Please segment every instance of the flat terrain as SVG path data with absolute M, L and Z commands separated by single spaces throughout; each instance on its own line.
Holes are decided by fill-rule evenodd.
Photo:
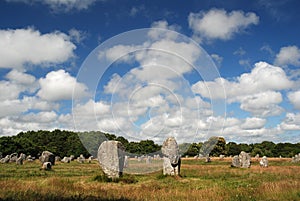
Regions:
M 123 179 L 117 182 L 106 181 L 97 162 L 80 164 L 76 161 L 66 164 L 58 162 L 51 171 L 40 170 L 41 165 L 38 161 L 32 162 L 25 162 L 23 166 L 18 166 L 14 163 L 6 164 L 0 164 L 0 200 L 107 200 L 199 200 L 285 200 L 300 200 L 300 164 L 290 163 L 291 159 L 269 159 L 269 163 L 270 167 L 266 168 L 259 167 L 258 161 L 253 160 L 251 168 L 247 169 L 230 168 L 231 159 L 227 158 L 221 161 L 217 158 L 213 158 L 211 163 L 206 163 L 202 160 L 188 159 L 183 159 L 181 169 L 181 177 L 163 176 L 161 171 L 140 175 L 131 175 L 125 174 Z M 133 166 L 136 162 L 131 160 L 129 165 Z

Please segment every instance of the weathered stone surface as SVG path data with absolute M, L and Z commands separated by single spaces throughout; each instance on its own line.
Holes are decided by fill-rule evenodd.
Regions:
M 251 158 L 250 154 L 243 151 L 238 155 L 240 156 L 237 156 L 237 155 L 232 158 L 232 162 L 231 166 L 234 167 L 249 168 L 251 164 Z
M 211 159 L 208 155 L 205 159 L 206 164 L 207 163 L 211 162 Z
M 235 155 L 237 156 L 235 156 L 232 158 L 232 162 L 231 166 L 234 167 L 241 167 L 239 156 Z
M 74 155 L 70 155 L 70 159 L 72 162 L 75 158 L 75 156 Z
M 47 162 L 51 162 L 51 165 L 55 165 L 55 158 L 54 154 L 48 151 L 43 151 L 41 157 L 40 155 L 39 160 L 43 163 Z
M 23 159 L 24 161 L 23 157 L 19 156 L 21 157 L 17 158 L 16 163 L 18 165 L 23 165 Z
M 42 166 L 42 169 L 47 170 L 51 170 L 52 169 L 52 165 L 51 162 L 44 162 Z
M 169 137 L 164 141 L 161 151 L 162 149 L 162 154 L 164 155 L 163 160 L 164 160 L 163 165 L 163 174 L 166 175 L 179 175 L 180 173 L 181 158 L 179 154 L 179 148 L 177 143 L 174 137 Z
M 93 159 L 93 156 L 91 156 L 87 159 L 88 163 L 91 163 Z
M 9 160 L 10 158 L 9 162 L 16 162 L 16 161 L 18 158 L 18 154 L 16 153 L 14 153 L 10 155 Z
M 33 157 L 30 155 L 29 154 L 26 158 L 26 160 L 31 162 L 35 160 L 35 157 Z
M 10 160 L 10 156 L 8 154 L 7 156 L 1 159 L 0 162 L 3 163 L 8 163 Z
M 292 162 L 296 163 L 299 162 L 300 162 L 300 152 L 297 156 L 297 154 L 293 157 L 292 158 Z
M 82 163 L 86 162 L 85 161 L 85 157 L 81 154 L 77 159 L 77 162 Z
M 152 159 L 151 156 L 147 156 L 146 160 L 146 164 L 150 164 Z
M 125 155 L 124 160 L 124 166 L 122 167 L 127 168 L 129 164 L 129 156 Z
M 57 162 L 61 161 L 61 158 L 59 156 L 55 156 L 55 162 Z
M 71 160 L 70 157 L 66 157 L 66 155 L 61 161 L 61 162 L 66 163 L 70 163 Z
M 268 160 L 266 156 L 263 156 L 261 160 L 260 161 L 260 166 L 263 167 L 268 167 Z
M 107 176 L 111 178 L 117 178 L 122 175 L 123 171 L 125 155 L 125 149 L 121 142 L 115 141 L 104 141 L 99 147 L 98 152 L 98 156 L 97 156 L 99 163 L 102 168 L 102 169 Z
M 239 156 L 240 162 L 242 168 L 249 168 L 251 164 L 251 158 L 250 154 L 243 151 L 242 151 Z

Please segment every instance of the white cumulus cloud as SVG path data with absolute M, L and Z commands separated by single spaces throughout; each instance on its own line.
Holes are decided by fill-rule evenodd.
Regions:
M 73 95 L 73 90 L 76 86 L 76 94 L 74 94 L 75 97 L 82 97 L 86 95 L 87 95 L 87 89 L 85 85 L 81 83 L 78 83 L 74 77 L 73 77 L 67 72 L 63 70 L 59 70 L 57 71 L 53 71 L 48 73 L 45 78 L 40 78 L 39 82 L 40 84 L 40 89 L 37 94 L 39 97 L 45 100 L 51 101 L 66 100 L 71 100 Z
M 276 65 L 283 66 L 289 65 L 300 66 L 300 49 L 296 46 L 286 46 L 281 48 L 279 53 L 276 55 L 275 62 L 274 62 Z
M 32 28 L 27 28 L 25 29 L 14 29 L 0 30 L 0 67 L 5 68 L 22 68 L 25 64 L 40 65 L 48 65 L 66 62 L 68 60 L 74 56 L 73 52 L 77 47 L 70 41 L 70 37 L 67 35 L 58 31 L 50 33 L 42 34 L 39 31 Z
M 193 31 L 195 35 L 201 38 L 214 39 L 229 40 L 236 34 L 242 32 L 251 25 L 257 25 L 259 22 L 259 17 L 255 13 L 251 12 L 245 13 L 242 11 L 237 11 L 227 12 L 223 9 L 212 9 L 207 12 L 190 13 L 188 18 L 189 26 Z

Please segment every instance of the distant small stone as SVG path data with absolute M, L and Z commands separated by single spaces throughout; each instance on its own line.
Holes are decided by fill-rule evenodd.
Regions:
M 93 156 L 90 156 L 88 159 L 88 163 L 91 163 L 93 159 Z
M 45 170 L 51 170 L 52 169 L 52 165 L 51 162 L 44 162 L 42 166 L 42 169 Z
M 66 163 L 70 163 L 71 160 L 70 157 L 66 157 L 66 155 L 61 161 L 61 162 Z
M 268 160 L 266 156 L 263 156 L 261 160 L 260 161 L 260 166 L 263 167 L 268 167 Z
M 16 161 L 18 158 L 18 154 L 16 153 L 14 153 L 10 155 L 9 158 L 9 162 L 16 162 Z
M 55 165 L 55 158 L 54 154 L 48 151 L 43 151 L 41 157 L 40 155 L 39 160 L 43 163 L 47 162 L 51 162 L 51 165 Z
M 225 157 L 225 155 L 220 155 L 219 158 L 221 160 L 223 160 Z
M 7 156 L 1 159 L 0 162 L 1 163 L 8 163 L 10 160 L 10 156 L 8 154 Z
M 23 159 L 24 161 L 23 157 L 19 156 L 21 157 L 17 158 L 16 163 L 18 165 L 23 165 Z
M 240 162 L 242 168 L 250 168 L 251 162 L 251 158 L 250 154 L 243 151 L 242 151 L 239 156 Z
M 81 154 L 77 159 L 77 162 L 82 163 L 86 162 L 85 161 L 85 157 Z
M 211 162 L 211 159 L 208 155 L 205 159 L 206 164 L 207 163 Z
M 61 158 L 59 156 L 55 156 L 55 162 L 57 162 L 61 161 Z

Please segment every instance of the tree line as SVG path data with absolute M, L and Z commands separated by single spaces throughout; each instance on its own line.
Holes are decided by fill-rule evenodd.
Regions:
M 113 140 L 120 141 L 123 145 L 128 153 L 141 155 L 142 154 L 151 154 L 159 152 L 161 149 L 161 145 L 156 144 L 151 140 L 142 140 L 138 142 L 133 141 L 129 142 L 126 138 L 112 134 L 104 133 L 99 131 L 81 132 L 76 132 L 61 130 L 57 130 L 51 131 L 43 131 L 45 130 L 35 131 L 21 132 L 15 136 L 6 136 L 0 137 L 0 153 L 3 156 L 13 153 L 22 153 L 33 156 L 38 157 L 43 151 L 47 150 L 61 157 L 73 155 L 78 157 L 81 153 L 86 157 L 92 155 L 96 158 L 99 145 L 105 140 Z M 300 153 L 300 143 L 278 143 L 276 144 L 267 140 L 260 143 L 249 144 L 230 142 L 227 143 L 223 137 L 213 137 L 205 142 L 193 143 L 184 143 L 179 145 L 180 153 L 183 156 L 195 156 L 199 154 L 205 155 L 216 156 L 222 155 L 229 156 L 237 155 L 242 151 L 248 152 L 254 157 L 257 153 L 261 156 L 276 157 L 291 157 L 299 153 Z

